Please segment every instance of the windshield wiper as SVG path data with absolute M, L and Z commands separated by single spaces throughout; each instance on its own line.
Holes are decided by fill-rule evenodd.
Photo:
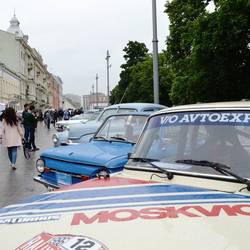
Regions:
M 160 160 L 147 158 L 135 157 L 129 157 L 129 159 L 133 159 L 132 160 L 146 163 L 150 164 L 150 165 L 158 170 L 162 173 L 166 175 L 169 180 L 173 179 L 174 176 L 172 172 L 170 172 L 165 169 L 160 167 L 153 163 L 151 162 L 158 161 Z
M 136 143 L 131 141 L 128 141 L 126 138 L 117 136 L 113 136 L 111 137 L 110 138 L 110 139 L 114 139 L 118 140 L 125 141 L 133 145 Z
M 250 181 L 247 179 L 238 175 L 228 169 L 232 169 L 230 167 L 224 164 L 220 163 L 212 162 L 204 160 L 200 160 L 184 159 L 182 160 L 178 160 L 174 161 L 177 163 L 181 163 L 191 165 L 206 167 L 208 167 L 212 168 L 216 171 L 228 176 L 232 176 L 236 179 L 242 183 L 247 185 L 247 190 L 250 191 Z
M 97 136 L 92 139 L 101 139 L 105 141 L 110 141 L 108 139 L 103 136 Z
M 127 140 L 126 139 L 122 137 L 117 136 L 113 136 L 109 138 L 114 139 L 115 139 L 123 141 Z

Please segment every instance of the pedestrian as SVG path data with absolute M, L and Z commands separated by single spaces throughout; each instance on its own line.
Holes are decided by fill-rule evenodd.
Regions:
M 22 145 L 22 140 L 24 135 L 20 123 L 17 118 L 15 110 L 11 107 L 10 107 L 5 110 L 3 117 L 3 132 L 2 130 L 3 136 L 3 142 L 4 146 L 6 146 L 8 150 L 8 156 L 11 163 L 11 166 L 14 171 L 16 169 L 17 149 L 18 147 Z
M 3 114 L 4 114 L 3 110 L 1 111 L 0 112 L 0 144 L 2 144 L 2 138 L 3 124 L 2 126 Z
M 40 149 L 37 146 L 36 148 L 35 141 L 35 131 L 37 127 L 37 121 L 38 123 L 37 118 L 35 112 L 35 108 L 32 104 L 29 108 L 29 114 L 30 126 L 31 124 L 30 129 L 30 135 L 28 143 L 29 141 L 29 148 L 31 149 L 32 146 L 32 151 L 36 151 Z
M 55 109 L 53 113 L 53 122 L 54 128 L 56 123 L 58 120 L 58 115 L 59 117 L 58 112 L 56 109 Z
M 63 115 L 64 113 L 62 109 L 59 109 L 58 113 L 59 119 L 60 122 L 63 118 Z
M 22 113 L 22 118 L 23 122 L 22 122 L 25 129 L 25 125 L 24 121 L 25 117 L 28 112 L 29 108 L 29 105 L 28 104 L 24 104 L 24 109 Z
M 26 141 L 27 142 L 28 142 L 30 134 L 30 126 L 28 116 L 29 116 L 28 112 L 29 114 L 29 106 L 28 104 L 24 104 L 24 109 L 22 113 L 22 122 L 24 129 L 24 137 Z
M 51 114 L 49 109 L 47 112 L 46 110 L 45 116 L 44 114 L 45 118 L 47 129 L 50 129 L 51 119 Z
M 35 142 L 35 129 L 37 126 L 37 120 L 33 113 L 35 109 L 36 108 L 32 105 L 31 105 L 28 110 L 29 111 L 24 110 L 23 115 L 23 124 L 25 132 L 24 135 L 25 140 L 27 143 L 29 149 L 33 151 L 39 150 L 40 149 L 36 147 Z
M 68 110 L 65 110 L 63 116 L 64 121 L 65 120 L 69 120 L 70 116 L 70 114 Z

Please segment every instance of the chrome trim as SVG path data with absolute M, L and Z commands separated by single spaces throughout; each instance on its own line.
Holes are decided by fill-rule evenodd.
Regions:
M 57 189 L 59 189 L 61 187 L 63 186 L 60 186 L 53 183 L 46 181 L 42 178 L 39 176 L 35 176 L 34 175 L 33 180 L 41 184 L 43 184 L 46 188 L 51 187 Z

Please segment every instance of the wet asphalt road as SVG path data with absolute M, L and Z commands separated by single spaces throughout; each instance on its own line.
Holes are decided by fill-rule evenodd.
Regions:
M 36 134 L 36 145 L 41 150 L 31 153 L 31 158 L 28 160 L 26 160 L 23 154 L 22 148 L 19 148 L 17 154 L 17 162 L 16 166 L 17 168 L 15 171 L 11 169 L 9 160 L 7 154 L 7 149 L 0 144 L 0 207 L 16 203 L 25 199 L 26 198 L 36 194 L 39 194 L 47 191 L 45 187 L 40 184 L 33 181 L 33 176 L 37 174 L 35 167 L 35 163 L 41 152 L 45 149 L 52 146 L 52 139 L 51 141 L 52 134 L 56 131 L 53 127 L 49 130 L 44 127 L 43 123 L 39 123 Z

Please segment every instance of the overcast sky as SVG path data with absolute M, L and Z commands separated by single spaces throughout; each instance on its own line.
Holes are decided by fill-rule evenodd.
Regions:
M 27 0 L 9 0 L 1 2 L 0 15 L 0 30 L 6 30 L 9 26 L 9 22 L 13 15 L 15 8 L 16 16 L 19 21 L 23 33 L 29 35 L 29 45 L 35 48 L 39 51 L 48 67 L 49 71 L 61 77 L 64 83 L 63 87 L 64 93 L 72 93 L 81 95 L 89 93 L 95 81 L 95 74 L 99 73 L 99 91 L 106 93 L 106 63 L 105 59 L 107 49 L 109 49 L 111 57 L 109 62 L 113 65 L 110 70 L 110 88 L 112 89 L 117 83 L 119 79 L 120 65 L 124 63 L 123 54 L 123 49 L 129 40 L 141 42 L 145 43 L 151 53 L 152 49 L 152 0 L 146 0 L 45 0 L 41 1 Z M 164 5 L 167 0 L 157 0 L 157 11 L 159 51 L 165 48 L 165 41 L 168 34 L 168 20 L 167 16 L 164 12 Z

